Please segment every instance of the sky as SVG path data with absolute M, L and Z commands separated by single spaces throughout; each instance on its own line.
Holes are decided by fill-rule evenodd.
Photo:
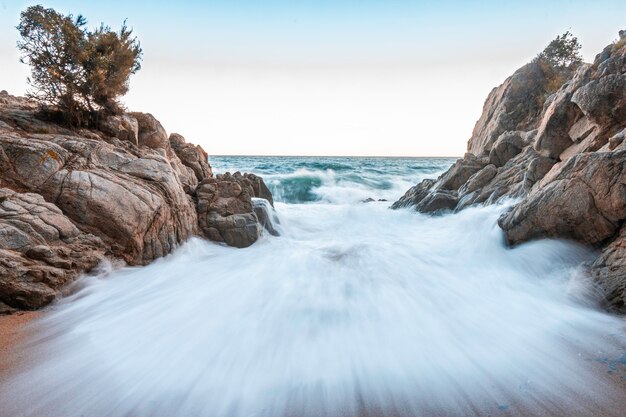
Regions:
M 380 156 L 462 156 L 488 93 L 521 66 L 532 59 L 553 38 L 569 29 L 581 40 L 583 57 L 589 61 L 606 45 L 615 40 L 619 29 L 626 29 L 626 1 L 529 0 L 523 1 L 490 0 L 476 1 L 335 0 L 301 1 L 292 0 L 148 1 L 115 0 L 101 1 L 34 1 L 0 0 L 0 88 L 21 96 L 27 89 L 28 66 L 19 63 L 17 26 L 20 10 L 37 3 L 64 13 L 83 14 L 92 27 L 103 22 L 118 29 L 125 19 L 141 42 L 144 54 L 141 70 L 131 78 L 130 91 L 122 100 L 129 110 L 153 113 L 169 133 L 178 132 L 213 155 L 357 155 Z

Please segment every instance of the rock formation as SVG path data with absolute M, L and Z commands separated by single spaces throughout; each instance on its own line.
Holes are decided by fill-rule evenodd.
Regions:
M 250 174 L 242 174 L 238 172 L 232 174 L 228 173 L 212 178 L 207 178 L 201 182 L 196 191 L 198 200 L 197 206 L 200 228 L 204 236 L 211 240 L 225 243 L 229 245 L 241 248 L 250 246 L 258 239 L 264 226 L 272 234 L 276 234 L 272 226 L 264 219 L 260 222 L 252 201 L 253 197 L 266 199 L 273 205 L 271 194 L 260 177 Z
M 594 279 L 612 309 L 626 312 L 626 34 L 622 31 L 617 42 L 606 47 L 591 64 L 582 64 L 555 94 L 548 95 L 546 89 L 547 81 L 538 64 L 532 63 L 523 67 L 490 93 L 468 144 L 468 153 L 436 180 L 426 180 L 410 189 L 392 208 L 412 206 L 418 211 L 433 213 L 458 210 L 479 203 L 493 203 L 505 198 L 518 198 L 518 203 L 498 221 L 508 243 L 514 245 L 533 239 L 546 237 L 570 239 L 601 249 L 599 257 L 588 265 L 590 277 Z
M 96 266 L 105 257 L 121 258 L 130 265 L 144 265 L 168 253 L 190 237 L 200 233 L 213 240 L 240 247 L 250 245 L 257 239 L 262 227 L 253 211 L 251 199 L 256 196 L 272 200 L 271 194 L 260 177 L 247 174 L 214 178 L 205 151 L 200 147 L 187 143 L 181 135 L 168 135 L 162 125 L 151 114 L 133 113 L 100 119 L 96 129 L 69 129 L 48 120 L 39 113 L 36 105 L 27 99 L 11 96 L 4 90 L 0 95 L 0 256 L 0 311 L 6 306 L 23 309 L 39 308 L 53 300 L 65 283 Z M 233 201 L 236 186 L 242 189 Z

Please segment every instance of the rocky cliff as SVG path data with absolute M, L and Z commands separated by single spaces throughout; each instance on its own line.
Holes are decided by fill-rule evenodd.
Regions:
M 230 196 L 221 191 L 230 187 L 231 178 L 213 177 L 207 154 L 202 148 L 188 143 L 178 133 L 168 136 L 162 125 L 151 114 L 133 113 L 110 117 L 100 121 L 97 129 L 68 129 L 48 120 L 39 113 L 36 104 L 24 98 L 14 97 L 3 91 L 0 95 L 0 311 L 12 308 L 34 309 L 53 301 L 64 284 L 99 264 L 106 257 L 120 258 L 130 265 L 144 265 L 168 253 L 191 236 L 202 235 L 210 239 L 241 247 L 250 245 L 259 237 L 262 228 L 252 206 L 251 197 L 272 198 L 260 177 L 245 175 L 235 181 L 244 184 L 246 193 L 235 197 L 243 204 L 234 211 L 228 209 Z M 223 220 L 213 223 L 211 231 L 207 231 L 207 218 Z M 242 215 L 248 220 L 244 225 L 238 220 Z
M 460 210 L 472 205 L 493 203 L 506 198 L 515 198 L 516 205 L 499 219 L 499 223 L 509 244 L 514 245 L 533 239 L 546 237 L 572 239 L 600 250 L 597 260 L 587 265 L 589 273 L 610 309 L 626 312 L 626 109 L 626 34 L 623 30 L 618 41 L 606 47 L 591 64 L 584 64 L 553 94 L 547 94 L 548 79 L 539 64 L 531 63 L 521 68 L 490 93 L 468 144 L 468 153 L 436 180 L 426 180 L 410 189 L 392 208 L 412 206 L 420 212 L 431 213 Z

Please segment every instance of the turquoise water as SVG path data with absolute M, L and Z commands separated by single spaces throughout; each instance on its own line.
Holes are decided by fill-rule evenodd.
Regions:
M 425 178 L 437 176 L 451 165 L 457 158 L 399 158 L 377 157 L 279 157 L 257 156 L 215 156 L 208 158 L 215 173 L 234 172 L 252 172 L 263 177 L 276 201 L 290 203 L 322 202 L 327 203 L 354 203 L 369 198 L 391 200 L 397 199 L 409 188 Z

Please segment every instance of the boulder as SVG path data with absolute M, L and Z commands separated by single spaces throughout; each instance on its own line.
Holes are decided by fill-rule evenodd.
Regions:
M 615 239 L 601 251 L 600 255 L 589 265 L 589 270 L 592 278 L 601 292 L 608 308 L 617 312 L 626 313 L 626 226 L 622 226 L 621 230 L 617 238 Z
M 0 135 L 0 185 L 19 191 L 37 193 L 46 201 L 55 205 L 80 230 L 99 237 L 106 244 L 112 255 L 120 257 L 132 265 L 142 265 L 169 253 L 178 245 L 197 232 L 197 217 L 193 200 L 185 191 L 175 164 L 177 157 L 170 157 L 161 149 L 134 146 L 130 142 L 109 136 L 106 140 L 83 137 L 77 131 L 70 134 L 45 134 L 29 132 L 16 126 Z M 10 113 L 15 109 L 0 107 L 0 115 Z M 31 111 L 25 118 L 36 120 L 37 112 Z
M 82 272 L 92 270 L 104 257 L 107 249 L 103 241 L 97 237 L 79 230 L 55 205 L 47 202 L 39 195 L 31 193 L 20 193 L 4 188 L 0 188 L 0 302 L 13 308 L 26 309 L 35 309 L 41 307 L 55 299 L 60 293 L 61 287 Z
M 196 191 L 198 200 L 197 207 L 200 229 L 204 236 L 211 240 L 225 243 L 231 246 L 242 248 L 252 245 L 260 236 L 263 227 L 255 213 L 253 206 L 252 197 L 260 197 L 255 194 L 254 187 L 249 175 L 238 172 L 234 174 L 226 173 L 213 178 L 207 178 L 200 183 Z M 257 186 L 265 185 L 260 177 L 253 176 Z
M 496 167 L 500 167 L 521 152 L 524 146 L 524 141 L 522 137 L 524 132 L 514 131 L 510 132 L 506 132 L 500 135 L 493 145 L 489 154 L 489 163 L 494 165 Z
M 572 239 L 588 245 L 598 245 L 615 235 L 626 216 L 626 151 L 607 153 L 586 153 L 577 155 L 565 163 L 552 175 L 547 183 L 533 190 L 528 197 L 500 219 L 499 224 L 504 231 L 507 241 L 512 245 L 536 238 L 547 237 Z
M 411 188 L 398 200 L 391 205 L 391 209 L 397 209 L 415 206 L 429 194 L 431 188 L 432 188 L 436 181 L 432 179 L 426 179 Z
M 138 121 L 138 146 L 144 146 L 153 149 L 162 149 L 169 152 L 170 146 L 169 139 L 165 130 L 159 121 L 155 117 L 148 113 L 143 113 L 136 112 L 129 114 L 132 116 Z
M 538 64 L 533 62 L 526 65 L 519 69 L 502 84 L 492 90 L 484 104 L 483 111 L 473 130 L 472 135 L 468 142 L 468 152 L 478 156 L 488 156 L 492 146 L 501 134 L 507 131 L 521 130 L 526 131 L 532 129 L 537 123 L 537 118 L 541 112 L 543 103 L 543 98 L 547 81 L 541 68 Z
M 423 213 L 440 213 L 453 210 L 457 206 L 458 198 L 456 192 L 445 190 L 436 190 L 430 193 L 416 205 L 416 210 Z
M 475 174 L 481 170 L 487 165 L 487 161 L 483 159 L 475 157 L 471 154 L 469 154 L 463 159 L 457 160 L 453 166 L 445 173 L 440 176 L 434 186 L 435 189 L 454 191 L 458 190 L 465 183 Z
M 208 161 L 208 155 L 201 146 L 197 145 L 197 146 L 186 142 L 184 136 L 174 133 L 169 136 L 170 145 L 172 149 L 183 164 L 192 170 L 198 182 L 213 176 L 212 171 Z
M 98 126 L 99 130 L 108 135 L 119 139 L 128 141 L 137 147 L 138 145 L 139 126 L 136 118 L 127 114 L 120 115 L 108 116 L 99 121 Z

